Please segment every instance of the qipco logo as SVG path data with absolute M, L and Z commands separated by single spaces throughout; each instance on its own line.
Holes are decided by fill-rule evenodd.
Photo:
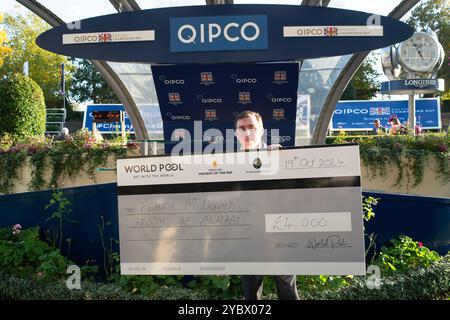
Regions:
M 292 102 L 292 98 L 288 97 L 274 97 L 274 95 L 272 94 L 268 94 L 267 97 L 272 103 L 288 103 Z
M 183 79 L 166 79 L 166 77 L 161 75 L 160 77 L 159 75 L 159 80 L 163 82 L 166 85 L 183 85 L 185 84 L 185 80 Z
M 252 84 L 257 83 L 257 79 L 255 78 L 239 78 L 237 74 L 233 74 L 229 77 L 233 80 L 238 84 Z
M 188 115 L 174 115 L 170 112 L 168 112 L 167 111 L 166 116 L 172 120 L 189 120 L 192 118 Z
M 205 98 L 205 97 L 201 95 L 197 95 L 197 99 L 201 101 L 204 104 L 218 104 L 222 103 L 222 99 L 220 98 Z
M 281 143 L 279 144 L 289 142 L 291 140 L 291 136 L 272 136 L 271 138 L 271 142 L 274 143 Z
M 196 51 L 244 50 L 253 49 L 267 49 L 268 45 L 267 28 L 267 15 L 254 15 L 250 16 L 222 16 L 170 18 L 171 48 L 171 52 Z

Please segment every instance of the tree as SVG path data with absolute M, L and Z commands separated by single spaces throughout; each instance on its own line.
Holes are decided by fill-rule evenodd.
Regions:
M 75 67 L 75 71 L 73 74 L 73 79 L 70 91 L 70 95 L 73 100 L 80 102 L 93 101 L 93 103 L 120 103 L 119 99 L 90 61 L 85 59 L 73 59 L 72 61 Z
M 350 81 L 343 93 L 340 100 L 369 100 L 375 96 L 379 90 L 380 82 L 379 84 L 378 78 L 380 75 L 376 69 L 375 65 L 377 62 L 377 58 L 374 53 L 370 53 L 366 58 Z
M 28 137 L 36 135 L 43 135 L 45 131 L 46 115 L 43 92 L 37 83 L 30 78 L 18 73 L 1 81 L 0 82 L 0 136 L 6 133 L 16 137 Z
M 6 31 L 1 28 L 0 29 L 0 68 L 4 62 L 4 58 L 8 56 L 12 51 L 12 49 L 8 46 L 6 44 L 7 40 Z M 3 21 L 3 15 L 0 11 L 0 25 Z
M 445 82 L 446 96 L 450 95 L 450 66 L 448 63 L 447 55 L 450 51 L 450 7 L 447 0 L 424 0 L 412 10 L 411 16 L 405 22 L 418 31 L 423 30 L 427 27 L 437 33 L 438 38 L 444 49 L 445 56 L 443 65 L 442 66 L 438 73 L 438 78 L 443 78 Z
M 38 35 L 48 29 L 49 27 L 46 23 L 34 14 L 30 13 L 24 16 L 20 15 L 14 16 L 6 14 L 2 24 L 8 37 L 7 45 L 12 49 L 12 53 L 6 57 L 3 64 L 0 68 L 0 78 L 10 77 L 17 73 L 22 73 L 23 69 L 23 65 L 27 60 L 29 64 L 29 76 L 40 85 L 43 91 L 47 107 L 62 107 L 62 98 L 60 94 L 60 64 L 64 62 L 69 75 L 72 68 L 67 57 L 55 54 L 42 49 L 36 45 L 35 41 Z M 70 77 L 66 77 L 67 82 L 70 82 Z

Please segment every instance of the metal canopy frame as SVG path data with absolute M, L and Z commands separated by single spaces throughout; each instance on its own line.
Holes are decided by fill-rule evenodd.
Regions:
M 351 57 L 332 87 L 322 108 L 316 125 L 314 129 L 313 135 L 311 140 L 311 144 L 325 144 L 326 134 L 333 113 L 336 105 L 351 79 L 365 59 L 370 52 L 370 51 L 356 53 Z M 402 17 L 421 0 L 404 0 L 387 16 L 398 20 Z
M 145 124 L 130 93 L 124 84 L 108 64 L 106 61 L 90 60 L 116 94 L 126 109 L 135 130 L 136 136 L 143 139 L 148 139 L 148 133 L 146 129 Z M 15 0 L 37 15 L 52 26 L 55 27 L 65 23 L 65 22 L 48 9 L 35 0 Z M 126 6 L 135 1 L 126 0 L 117 0 L 116 3 L 122 3 L 122 7 L 128 7 Z M 125 6 L 124 3 L 128 3 Z
M 325 141 L 327 129 L 336 105 L 349 82 L 364 60 L 370 52 L 362 52 L 353 55 L 349 60 L 332 87 L 320 112 L 319 118 L 315 127 L 311 140 L 311 144 L 323 144 Z M 109 65 L 106 61 L 90 60 L 94 65 L 108 84 L 116 94 L 124 106 L 133 124 L 137 138 L 142 139 L 148 139 L 149 137 L 145 124 L 131 94 L 119 77 Z M 65 22 L 44 6 L 35 0 L 15 0 L 37 15 L 52 26 L 55 27 Z M 417 4 L 420 0 L 403 0 L 388 16 L 395 19 L 399 19 L 405 15 L 409 10 Z M 109 0 L 110 2 L 118 12 L 141 10 L 135 0 Z M 302 0 L 300 5 L 307 6 L 328 6 L 331 0 Z M 205 0 L 206 5 L 212 5 L 233 4 L 233 0 Z

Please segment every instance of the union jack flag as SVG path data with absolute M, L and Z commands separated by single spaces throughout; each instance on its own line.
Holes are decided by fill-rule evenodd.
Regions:
M 102 42 L 111 42 L 112 40 L 111 34 L 109 33 L 102 33 L 104 34 L 99 34 L 99 41 Z
M 179 102 L 181 101 L 180 94 L 178 93 L 170 93 L 168 94 L 169 102 Z
M 335 27 L 333 27 L 329 26 L 331 27 L 326 27 L 324 30 L 325 37 L 326 36 L 330 36 L 328 37 L 335 36 L 338 34 L 338 29 Z
M 211 72 L 201 72 L 201 81 L 204 82 L 212 82 L 214 80 L 213 77 L 213 73 Z
M 281 119 L 284 118 L 284 109 L 280 108 L 282 109 L 273 109 L 273 118 L 277 119 Z
M 214 118 L 216 118 L 217 112 L 216 114 L 216 109 L 205 109 L 205 117 L 209 119 Z
M 388 107 L 384 108 L 382 107 L 378 107 L 376 108 L 370 108 L 370 115 L 389 115 L 390 113 L 390 108 Z
M 287 76 L 286 71 L 275 71 L 274 74 L 274 81 L 285 81 L 287 80 Z
M 175 129 L 173 133 L 174 139 L 179 139 L 177 140 L 185 138 L 186 134 L 185 129 Z
M 239 92 L 239 101 L 251 101 L 251 97 L 250 92 Z

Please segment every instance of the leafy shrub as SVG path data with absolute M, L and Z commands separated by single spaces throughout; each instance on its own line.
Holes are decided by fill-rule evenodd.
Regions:
M 194 279 L 187 284 L 187 287 L 190 288 L 204 292 L 212 299 L 240 299 L 243 295 L 241 283 L 240 276 L 217 276 L 195 276 Z
M 166 287 L 168 286 L 174 290 L 176 290 L 175 288 L 181 289 L 182 285 L 181 279 L 182 281 L 183 276 L 158 276 L 142 275 L 138 276 L 134 275 L 121 275 L 118 271 L 110 278 L 123 290 L 131 294 L 139 294 L 144 296 L 149 297 L 153 295 L 162 287 Z
M 348 300 L 403 300 L 436 299 L 450 299 L 450 254 L 433 263 L 428 268 L 420 267 L 415 269 L 411 269 L 404 273 L 394 273 L 381 277 L 379 289 L 367 287 L 367 277 L 356 277 L 350 286 L 343 287 L 337 290 L 313 291 L 300 291 L 299 294 L 304 299 Z
M 185 288 L 173 287 L 164 287 L 159 288 L 151 297 L 152 300 L 204 300 L 211 299 L 211 295 L 210 297 L 205 290 L 194 290 Z
M 35 227 L 22 230 L 21 225 L 16 225 L 11 228 L 4 228 L 0 229 L 0 271 L 9 274 L 24 277 L 34 275 L 40 278 L 51 280 L 63 279 L 67 277 L 66 271 L 68 266 L 75 264 L 62 255 L 59 250 L 40 239 L 39 227 Z M 87 272 L 96 272 L 96 268 L 88 267 L 81 268 L 83 274 Z
M 132 295 L 126 293 L 118 285 L 102 284 L 98 284 L 91 282 L 81 282 L 81 289 L 75 289 L 69 290 L 66 285 L 65 281 L 61 280 L 55 281 L 48 281 L 31 276 L 23 278 L 19 278 L 11 275 L 0 272 L 0 299 L 29 300 L 51 300 L 55 299 L 60 300 L 143 300 L 144 297 L 136 294 Z
M 44 98 L 42 90 L 36 82 L 30 78 L 20 74 L 16 74 L 0 82 L 0 110 L 3 110 L 0 114 L 0 137 L 7 132 L 17 137 L 27 137 L 37 135 L 43 135 L 45 131 L 46 113 Z
M 361 159 L 365 166 L 370 168 L 371 178 L 378 176 L 386 178 L 394 165 L 398 168 L 398 175 L 394 185 L 399 186 L 406 181 L 406 185 L 414 187 L 421 183 L 423 179 L 424 172 L 428 159 L 433 158 L 438 162 L 435 170 L 439 179 L 441 184 L 444 185 L 450 182 L 450 132 L 445 133 L 429 133 L 415 137 L 407 135 L 385 136 L 346 136 L 328 137 L 325 142 L 331 144 L 353 143 L 357 142 L 360 146 L 360 151 Z
M 381 277 L 379 289 L 367 287 L 367 277 L 355 277 L 350 285 L 338 289 L 330 288 L 323 290 L 306 290 L 298 288 L 301 299 L 353 300 L 388 300 L 448 299 L 450 295 L 450 254 L 439 261 L 433 263 L 427 268 L 420 267 L 404 273 L 396 273 Z M 34 276 L 21 278 L 0 272 L 0 299 L 14 299 L 18 300 L 33 299 L 59 299 L 82 300 L 111 300 L 115 299 L 138 300 L 146 299 L 161 300 L 195 300 L 216 299 L 221 297 L 209 295 L 205 290 L 195 289 L 196 290 L 173 287 L 162 287 L 158 289 L 150 296 L 145 296 L 138 294 L 130 294 L 126 292 L 117 284 L 100 284 L 89 282 L 82 282 L 80 290 L 68 290 L 64 281 L 48 281 L 44 279 L 39 279 Z M 275 294 L 267 293 L 263 299 L 276 299 Z M 237 296 L 233 298 L 241 300 L 242 296 Z
M 61 141 L 56 141 L 50 138 L 44 137 L 22 138 L 15 138 L 8 134 L 0 136 L 0 178 L 0 193 L 10 193 L 13 187 L 21 178 L 21 168 L 29 163 L 32 171 L 32 178 L 28 187 L 30 191 L 35 191 L 54 188 L 58 187 L 61 182 L 61 177 L 68 177 L 74 181 L 77 176 L 82 172 L 86 172 L 91 180 L 95 182 L 95 173 L 96 169 L 106 165 L 108 156 L 118 157 L 123 156 L 129 151 L 137 147 L 131 143 L 127 143 L 126 148 L 121 142 L 107 141 L 98 142 L 85 130 L 81 130 Z M 44 178 L 45 169 L 49 169 L 51 173 L 47 182 Z
M 384 272 L 389 273 L 397 271 L 400 272 L 405 272 L 410 269 L 418 267 L 429 267 L 433 262 L 437 261 L 441 258 L 437 252 L 429 250 L 420 242 L 414 241 L 409 237 L 400 234 L 399 239 L 391 239 L 392 246 L 389 247 L 383 246 L 378 256 L 375 260 L 375 264 L 379 265 Z

